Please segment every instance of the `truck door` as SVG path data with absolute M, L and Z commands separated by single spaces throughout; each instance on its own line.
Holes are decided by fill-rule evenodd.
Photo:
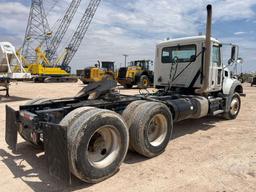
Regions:
M 212 50 L 212 60 L 211 75 L 211 79 L 210 84 L 211 82 L 210 89 L 213 91 L 221 90 L 222 84 L 222 73 L 223 67 L 222 67 L 221 50 L 221 46 L 217 44 L 214 44 Z

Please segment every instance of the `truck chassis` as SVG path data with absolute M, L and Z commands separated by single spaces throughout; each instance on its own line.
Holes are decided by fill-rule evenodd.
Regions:
M 229 101 L 228 97 L 207 98 L 199 96 L 183 95 L 173 92 L 168 92 L 160 91 L 154 94 L 137 95 L 133 96 L 122 95 L 116 92 L 110 91 L 116 86 L 116 82 L 110 80 L 101 82 L 88 85 L 79 93 L 77 97 L 52 100 L 41 99 L 41 103 L 37 100 L 20 107 L 19 112 L 6 105 L 6 141 L 12 150 L 16 150 L 17 138 L 18 132 L 26 140 L 37 147 L 44 147 L 50 175 L 54 176 L 68 183 L 72 183 L 71 174 L 76 175 L 69 160 L 75 158 L 71 153 L 69 148 L 68 133 L 69 126 L 63 126 L 62 120 L 74 111 L 82 109 L 86 107 L 110 111 L 121 114 L 123 113 L 123 119 L 127 127 L 131 129 L 131 123 L 129 119 L 132 114 L 125 115 L 124 112 L 131 104 L 134 111 L 142 110 L 143 108 L 135 109 L 133 103 L 139 103 L 137 107 L 144 104 L 145 109 L 147 107 L 145 103 L 152 104 L 152 107 L 166 105 L 172 117 L 168 119 L 169 123 L 166 129 L 168 129 L 167 143 L 163 145 L 159 151 L 152 153 L 142 151 L 135 146 L 135 150 L 139 153 L 147 157 L 153 157 L 163 152 L 171 137 L 173 127 L 173 123 L 179 121 L 190 118 L 199 118 L 203 116 L 206 111 L 208 115 L 215 115 L 223 113 L 227 110 L 225 107 Z M 112 175 L 110 174 L 98 179 L 86 179 L 77 177 L 87 182 L 95 183 Z M 204 102 L 208 103 L 206 108 L 202 107 Z M 165 112 L 160 112 L 158 116 L 161 122 L 161 114 Z M 238 114 L 240 107 L 240 102 L 239 104 L 236 115 Z M 128 149 L 123 149 L 125 154 Z M 129 148 L 134 150 L 134 146 Z M 127 112 L 133 112 L 131 109 Z

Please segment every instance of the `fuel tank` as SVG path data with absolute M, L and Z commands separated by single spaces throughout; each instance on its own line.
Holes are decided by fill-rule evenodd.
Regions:
M 176 122 L 191 118 L 197 119 L 208 115 L 209 108 L 209 104 L 208 100 L 204 97 L 196 96 L 187 96 L 187 97 L 171 100 L 167 100 L 167 102 L 169 106 L 170 107 L 174 117 L 173 117 L 175 122 Z

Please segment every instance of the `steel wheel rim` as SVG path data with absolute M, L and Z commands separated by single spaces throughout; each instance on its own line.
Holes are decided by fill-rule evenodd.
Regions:
M 148 85 L 148 81 L 145 79 L 143 82 L 144 86 L 147 86 Z
M 148 139 L 150 144 L 155 147 L 160 146 L 165 139 L 167 134 L 168 126 L 167 120 L 163 114 L 157 114 L 150 120 L 149 127 L 147 134 L 148 134 Z
M 106 167 L 113 163 L 116 159 L 120 150 L 121 141 L 120 139 L 120 135 L 116 129 L 115 127 L 106 125 L 108 126 L 99 127 L 101 128 L 97 129 L 91 137 L 88 144 L 86 154 L 87 157 L 89 162 L 93 167 L 101 169 Z
M 230 111 L 232 115 L 236 115 L 238 113 L 240 105 L 239 100 L 238 98 L 233 98 L 232 103 L 231 101 Z

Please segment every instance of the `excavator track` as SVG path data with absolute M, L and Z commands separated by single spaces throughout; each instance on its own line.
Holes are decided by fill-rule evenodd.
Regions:
M 55 76 L 50 76 L 46 77 L 38 77 L 34 78 L 34 82 L 39 83 L 76 83 L 78 80 L 79 79 L 75 76 L 63 76 L 55 77 L 57 76 L 53 77 Z

